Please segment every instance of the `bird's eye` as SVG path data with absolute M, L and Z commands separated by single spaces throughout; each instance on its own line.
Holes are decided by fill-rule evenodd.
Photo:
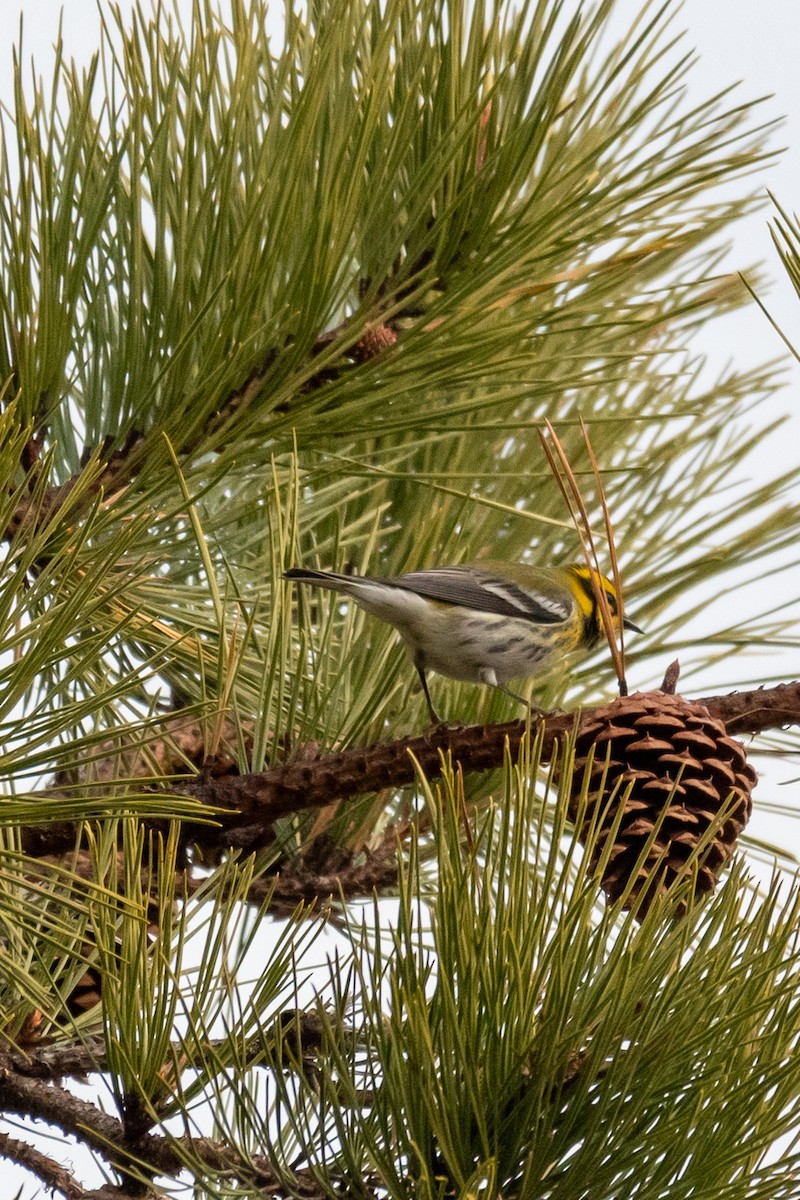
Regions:
M 613 593 L 607 592 L 606 593 L 607 598 L 612 615 L 616 616 L 618 611 L 617 601 L 616 597 Z

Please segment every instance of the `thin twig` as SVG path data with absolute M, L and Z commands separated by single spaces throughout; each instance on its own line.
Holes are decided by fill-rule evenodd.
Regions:
M 0 1077 L 11 1076 L 27 1081 L 56 1082 L 64 1078 L 79 1078 L 96 1073 L 105 1073 L 109 1068 L 104 1038 L 100 1035 L 75 1042 L 62 1042 L 13 1048 L 0 1052 Z M 318 1013 L 313 1010 L 287 1009 L 276 1015 L 273 1030 L 267 1029 L 242 1048 L 242 1062 L 251 1067 L 265 1064 L 265 1039 L 271 1032 L 276 1042 L 291 1036 L 292 1045 L 302 1056 L 320 1052 L 323 1040 L 323 1027 Z M 217 1060 L 220 1051 L 229 1046 L 229 1040 L 223 1039 L 192 1042 L 191 1049 L 181 1043 L 180 1060 L 185 1069 L 204 1068 L 210 1059 Z M 350 1042 L 358 1035 L 355 1028 L 342 1022 L 337 1025 L 337 1034 Z M 166 1074 L 174 1064 L 174 1057 L 161 1064 Z M 292 1069 L 292 1064 L 282 1060 L 282 1068 Z
M 616 639 L 613 622 L 605 592 L 592 570 L 600 572 L 599 558 L 586 506 L 581 491 L 562 444 L 551 422 L 547 420 L 546 427 L 555 448 L 557 457 L 552 452 L 547 440 L 540 430 L 540 435 L 550 466 L 566 502 L 581 543 L 585 560 L 590 569 L 590 583 L 600 612 L 603 629 L 611 654 L 621 691 L 624 687 L 624 665 Z
M 0 1133 L 0 1156 L 21 1166 L 39 1179 L 47 1190 L 52 1193 L 59 1192 L 69 1200 L 88 1200 L 90 1193 L 86 1191 L 68 1171 L 54 1160 L 23 1140 L 11 1137 L 8 1133 Z
M 211 1172 L 225 1172 L 262 1190 L 267 1195 L 287 1195 L 287 1188 L 265 1155 L 251 1155 L 245 1160 L 233 1147 L 206 1138 L 178 1137 L 149 1133 L 139 1136 L 133 1141 L 127 1139 L 124 1123 L 94 1105 L 57 1086 L 17 1075 L 0 1064 L 0 1105 L 4 1112 L 26 1118 L 38 1118 L 77 1138 L 122 1173 L 140 1180 L 143 1171 L 176 1177 L 189 1163 L 199 1162 Z M 312 1173 L 300 1170 L 296 1174 L 304 1189 L 304 1195 L 324 1200 L 324 1196 Z M 77 1193 L 74 1200 L 81 1200 L 81 1193 Z
M 625 666 L 624 623 L 624 604 L 623 591 L 612 521 L 599 467 L 584 419 L 580 415 L 580 425 L 595 479 L 605 524 L 606 538 L 613 580 L 617 599 L 618 621 L 617 626 L 609 619 L 605 625 L 608 602 L 604 589 L 596 587 L 601 606 L 607 636 L 616 644 L 619 638 L 619 671 L 618 678 L 620 695 L 628 695 Z

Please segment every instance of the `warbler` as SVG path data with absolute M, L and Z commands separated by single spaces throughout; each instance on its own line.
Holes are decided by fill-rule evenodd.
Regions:
M 505 686 L 509 679 L 545 676 L 574 652 L 591 650 L 603 636 L 599 607 L 592 585 L 592 576 L 605 593 L 612 616 L 618 626 L 618 599 L 614 585 L 608 578 L 582 564 L 548 568 L 483 560 L 478 563 L 421 570 L 391 578 L 339 574 L 304 568 L 290 568 L 283 578 L 334 591 L 354 600 L 363 610 L 393 625 L 399 631 L 416 667 L 432 721 L 440 723 L 428 690 L 428 670 L 459 680 L 491 685 L 524 704 L 529 702 Z M 643 632 L 627 617 L 622 622 L 623 628 Z

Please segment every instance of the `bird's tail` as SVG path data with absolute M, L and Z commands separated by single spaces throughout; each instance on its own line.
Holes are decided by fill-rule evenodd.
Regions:
M 295 567 L 286 570 L 283 574 L 283 579 L 306 583 L 312 583 L 319 587 L 325 588 L 335 591 L 349 592 L 357 589 L 359 584 L 366 581 L 366 577 L 340 574 L 312 569 Z

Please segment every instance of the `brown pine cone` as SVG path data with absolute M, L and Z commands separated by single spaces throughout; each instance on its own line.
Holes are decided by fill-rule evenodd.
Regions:
M 713 891 L 751 812 L 751 791 L 757 778 L 740 743 L 728 737 L 724 725 L 703 706 L 676 695 L 654 692 L 625 696 L 582 718 L 577 735 L 570 816 L 582 824 L 578 834 L 585 840 L 596 814 L 599 797 L 603 806 L 599 833 L 592 846 L 592 867 L 596 869 L 607 850 L 610 836 L 615 840 L 603 868 L 602 887 L 612 901 L 628 891 L 626 906 L 643 916 L 655 896 L 690 874 L 694 879 L 694 897 Z M 589 804 L 581 811 L 580 797 L 587 771 Z M 615 831 L 615 824 L 623 797 L 625 808 Z M 652 842 L 640 862 L 649 838 Z

